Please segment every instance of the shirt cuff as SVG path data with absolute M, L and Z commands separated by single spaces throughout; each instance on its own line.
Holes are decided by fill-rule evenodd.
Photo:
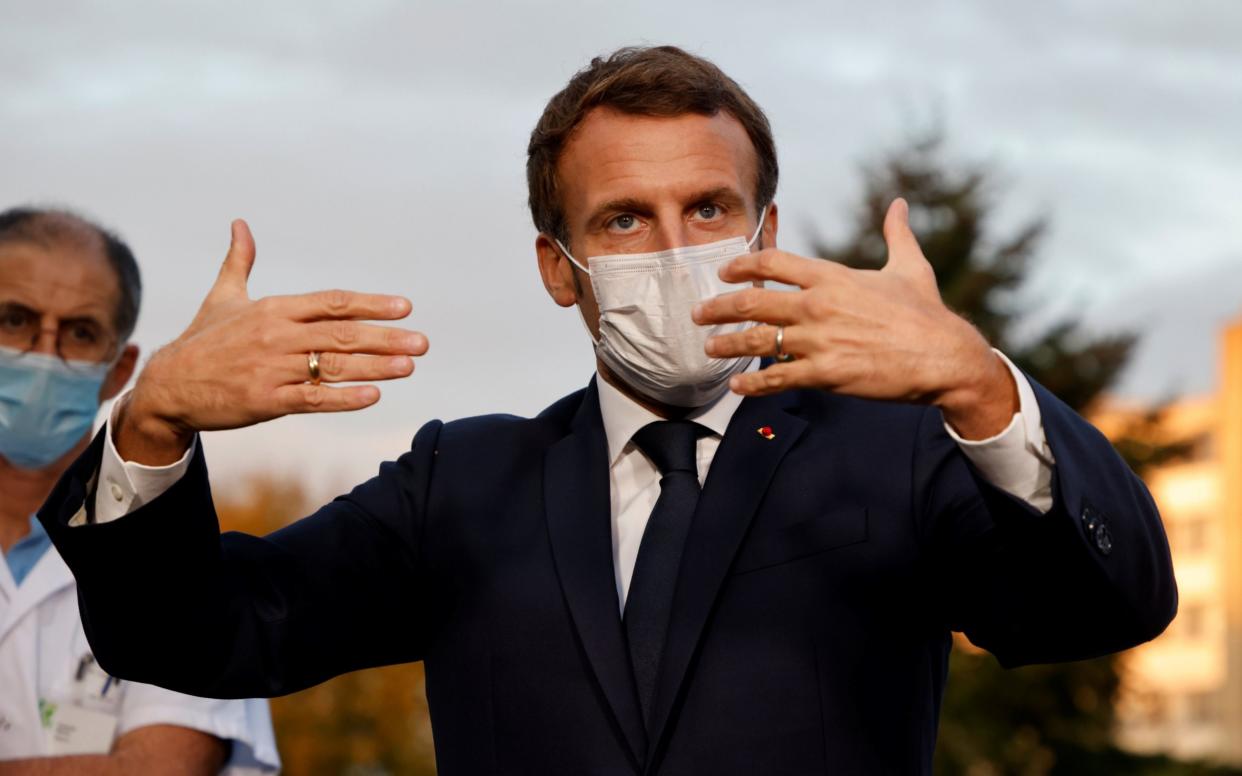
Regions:
M 1046 441 L 1038 402 L 1028 379 L 1002 352 L 993 350 L 1010 371 L 1017 386 L 1019 398 L 1019 408 L 1006 428 L 995 436 L 982 440 L 967 440 L 958 435 L 949 424 L 945 423 L 945 430 L 989 483 L 1011 495 L 1024 501 L 1040 512 L 1047 512 L 1052 506 L 1052 471 L 1055 461 Z
M 96 523 L 110 522 L 134 511 L 158 497 L 181 478 L 187 471 L 197 443 L 197 436 L 182 457 L 174 463 L 164 466 L 148 466 L 135 462 L 122 460 L 114 445 L 112 428 L 120 402 L 118 401 L 105 425 L 105 440 L 96 494 L 94 515 Z

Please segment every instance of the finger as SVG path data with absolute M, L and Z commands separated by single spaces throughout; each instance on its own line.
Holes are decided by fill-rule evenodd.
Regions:
M 926 260 L 916 238 L 909 225 L 909 204 L 902 198 L 897 198 L 891 203 L 884 220 L 883 231 L 888 251 L 888 260 L 884 269 L 890 271 L 901 271 L 910 267 L 925 264 Z
M 319 378 L 323 382 L 370 382 L 408 377 L 415 369 L 413 359 L 406 355 L 392 356 L 366 356 L 329 352 L 318 353 Z M 309 354 L 299 354 L 282 358 L 283 371 L 288 384 L 311 381 Z
M 269 302 L 278 314 L 293 320 L 304 321 L 329 320 L 395 320 L 407 317 L 413 307 L 408 299 L 400 296 L 362 293 L 342 290 L 329 290 L 305 294 L 268 297 Z
M 750 321 L 779 324 L 787 324 L 795 321 L 798 306 L 797 293 L 757 287 L 749 287 L 741 290 L 719 295 L 696 304 L 691 313 L 692 320 L 698 324 Z
M 733 260 L 721 267 L 719 275 L 722 280 L 733 283 L 760 280 L 772 280 L 805 288 L 824 276 L 825 268 L 833 265 L 822 260 L 814 260 L 773 249 L 760 251 L 748 253 Z
M 380 399 L 380 390 L 372 385 L 333 387 L 324 385 L 298 384 L 283 386 L 275 390 L 275 399 L 278 411 L 282 414 L 295 414 L 329 412 L 341 412 L 359 410 L 375 404 Z
M 717 358 L 745 356 L 777 357 L 776 341 L 778 326 L 760 325 L 738 332 L 710 337 L 705 344 L 706 355 Z M 802 326 L 786 326 L 783 332 L 781 353 L 799 356 L 806 355 Z
M 815 386 L 815 375 L 813 366 L 809 360 L 796 360 L 791 362 L 775 364 L 761 370 L 734 375 L 730 380 L 730 389 L 735 393 L 747 396 L 758 396 L 771 394 L 795 388 Z
M 421 356 L 427 352 L 429 344 L 426 336 L 420 332 L 350 321 L 319 321 L 301 325 L 297 328 L 295 352 L 324 351 L 349 354 Z
M 241 219 L 235 219 L 231 225 L 231 243 L 221 268 L 213 291 L 220 290 L 240 291 L 245 294 L 246 285 L 256 257 L 256 249 L 253 237 L 247 223 Z

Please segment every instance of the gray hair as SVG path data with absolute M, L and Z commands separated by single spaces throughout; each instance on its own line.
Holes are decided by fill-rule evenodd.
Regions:
M 121 342 L 127 341 L 134 331 L 141 303 L 142 287 L 138 265 L 130 248 L 116 233 L 66 209 L 22 206 L 0 212 L 0 244 L 11 242 L 32 242 L 46 246 L 65 239 L 79 239 L 84 230 L 101 240 L 104 254 L 118 281 L 119 294 L 113 323 Z

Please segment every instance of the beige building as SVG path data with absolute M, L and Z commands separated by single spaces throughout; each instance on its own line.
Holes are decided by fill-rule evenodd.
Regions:
M 1126 654 L 1123 660 L 1123 689 L 1118 711 L 1118 740 L 1122 746 L 1141 752 L 1166 752 L 1181 758 L 1203 758 L 1242 764 L 1242 320 L 1227 327 L 1223 333 L 1218 388 L 1215 396 L 1180 401 L 1166 412 L 1167 429 L 1175 438 L 1195 440 L 1191 459 L 1163 466 L 1149 473 L 1146 479 L 1163 515 L 1170 540 L 1180 595 L 1179 614 L 1166 632 L 1157 639 Z M 1114 406 L 1094 418 L 1105 433 L 1116 432 L 1137 409 Z

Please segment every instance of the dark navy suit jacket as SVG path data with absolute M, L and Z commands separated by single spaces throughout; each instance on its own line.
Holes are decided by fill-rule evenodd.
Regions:
M 1131 646 L 1158 635 L 1175 614 L 1176 590 L 1162 524 L 1148 492 L 1099 433 L 1042 388 L 1035 386 L 1055 466 L 1053 509 L 1044 515 L 982 481 L 944 430 L 939 410 L 803 391 L 742 401 L 711 466 L 684 552 L 651 730 L 644 730 L 629 669 L 612 566 L 608 465 L 596 390 L 593 384 L 530 418 L 488 416 L 423 426 L 407 452 L 372 479 L 291 526 L 263 538 L 218 531 L 201 446 L 187 475 L 163 495 L 117 522 L 67 527 L 92 492 L 103 440 L 99 438 L 59 483 L 39 516 L 78 579 L 83 620 L 97 660 L 114 675 L 209 697 L 275 696 L 304 688 L 346 671 L 422 659 L 441 774 L 928 774 L 953 629 L 962 631 L 1008 666 L 1091 657 Z

